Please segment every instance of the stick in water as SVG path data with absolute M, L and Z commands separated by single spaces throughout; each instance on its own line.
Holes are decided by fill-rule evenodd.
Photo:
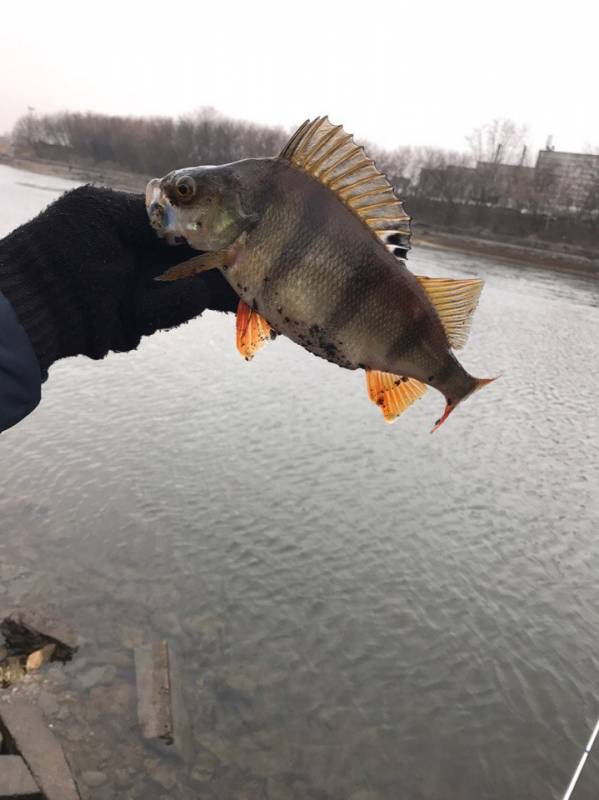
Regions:
M 599 731 L 599 720 L 598 720 L 588 742 L 584 752 L 579 762 L 573 777 L 563 797 L 563 800 L 569 800 L 577 782 L 596 737 Z

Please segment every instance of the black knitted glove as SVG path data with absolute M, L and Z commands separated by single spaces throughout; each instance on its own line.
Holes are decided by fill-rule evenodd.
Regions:
M 44 380 L 51 364 L 60 358 L 80 354 L 99 360 L 110 351 L 126 351 L 136 348 L 142 336 L 179 325 L 200 314 L 206 308 L 227 311 L 236 310 L 238 297 L 217 270 L 173 283 L 152 281 L 163 270 L 198 254 L 186 245 L 169 247 L 157 238 L 148 221 L 143 196 L 84 185 L 64 195 L 33 220 L 20 227 L 0 242 L 0 290 L 12 304 L 33 345 Z

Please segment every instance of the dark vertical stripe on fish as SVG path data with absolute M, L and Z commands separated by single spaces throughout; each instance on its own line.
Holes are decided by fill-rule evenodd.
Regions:
M 373 268 L 367 269 L 377 257 L 371 250 L 363 250 L 358 261 L 354 265 L 355 271 L 347 270 L 347 277 L 339 301 L 326 320 L 324 327 L 330 335 L 334 335 L 345 327 L 357 314 L 368 296 L 370 290 L 380 283 L 381 277 Z
M 434 320 L 427 313 L 420 313 L 419 315 L 408 322 L 393 342 L 388 352 L 389 357 L 395 359 L 402 357 L 422 340 L 426 338 L 434 324 Z
M 440 369 L 435 372 L 434 377 L 434 384 L 445 384 L 456 370 L 456 366 L 461 367 L 454 357 L 452 355 L 451 359 L 447 360 Z
M 276 295 L 287 278 L 298 266 L 305 266 L 304 257 L 326 227 L 327 215 L 322 212 L 322 204 L 316 201 L 311 203 L 311 194 L 307 194 L 304 201 L 303 212 L 299 219 L 296 227 L 278 256 L 273 262 L 272 266 L 268 273 L 269 280 L 267 293 L 271 298 Z M 317 184 L 314 191 L 315 196 L 322 188 Z

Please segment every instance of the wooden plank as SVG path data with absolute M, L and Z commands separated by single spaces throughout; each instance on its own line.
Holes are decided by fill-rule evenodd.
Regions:
M 0 758 L 0 799 L 5 798 L 35 800 L 42 797 L 38 786 L 24 761 L 20 755 L 2 755 Z
M 17 702 L 0 704 L 0 724 L 4 738 L 9 741 L 10 750 L 15 750 L 22 756 L 34 778 L 47 800 L 80 800 L 80 796 L 74 779 L 60 743 L 49 729 L 43 716 L 35 706 L 19 701 Z
M 174 742 L 178 752 L 186 763 L 191 764 L 194 754 L 193 738 L 187 704 L 185 698 L 183 685 L 176 655 L 170 647 L 169 656 L 171 699 L 171 704 L 173 719 Z
M 175 660 L 166 641 L 157 641 L 135 648 L 135 662 L 138 718 L 144 738 L 152 740 L 160 740 L 167 745 L 174 745 L 176 749 L 186 761 L 192 757 L 192 737 L 181 683 L 175 667 Z
M 170 679 L 168 661 L 168 644 L 163 641 L 159 641 L 137 647 L 135 651 L 135 664 L 138 707 L 138 719 L 142 729 L 143 736 L 148 739 L 161 739 L 167 744 L 172 744 L 174 740 L 174 731 L 170 699 Z

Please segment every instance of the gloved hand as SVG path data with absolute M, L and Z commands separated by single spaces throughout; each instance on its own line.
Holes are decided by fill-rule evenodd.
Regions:
M 34 219 L 17 229 L 0 242 L 0 290 L 11 303 L 34 348 L 44 380 L 51 364 L 60 358 L 80 354 L 99 360 L 110 351 L 126 351 L 136 348 L 142 336 L 179 325 L 200 314 L 206 308 L 234 312 L 238 303 L 237 296 L 217 270 L 180 281 L 167 283 L 153 281 L 163 270 L 198 254 L 186 245 L 170 247 L 157 238 L 148 221 L 143 196 L 84 185 L 64 195 Z

